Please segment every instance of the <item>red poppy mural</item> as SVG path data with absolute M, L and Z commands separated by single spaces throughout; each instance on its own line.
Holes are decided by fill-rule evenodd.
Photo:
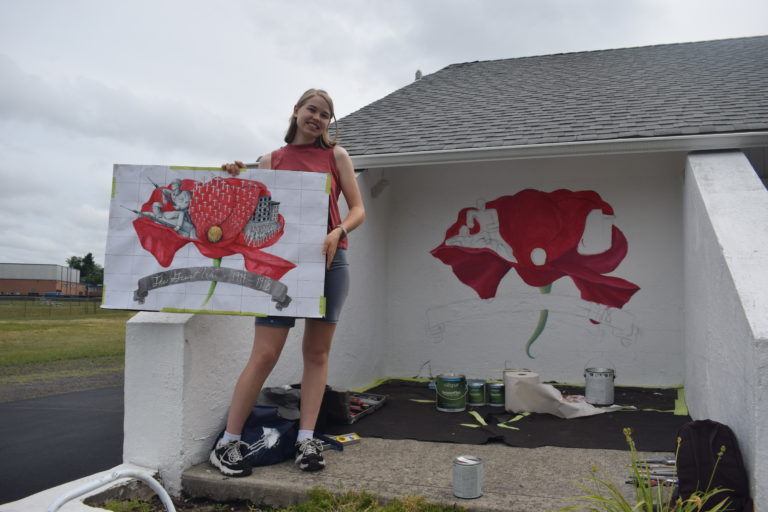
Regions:
M 158 263 L 164 267 L 170 266 L 177 251 L 189 243 L 193 243 L 201 254 L 214 260 L 214 266 L 220 266 L 222 257 L 241 253 L 247 271 L 277 280 L 294 267 L 293 263 L 260 250 L 277 242 L 282 237 L 285 222 L 266 186 L 256 181 L 233 178 L 217 178 L 205 182 L 177 179 L 166 187 L 156 186 L 149 199 L 141 206 L 140 217 L 132 222 L 143 248 L 153 254 Z M 212 294 L 217 282 L 212 282 L 206 302 Z
M 549 192 L 527 189 L 510 196 L 503 196 L 486 203 L 480 201 L 475 208 L 465 208 L 461 210 L 455 223 L 447 229 L 443 243 L 431 251 L 432 255 L 451 267 L 459 280 L 473 289 L 483 299 L 495 297 L 500 280 L 513 268 L 525 283 L 548 293 L 556 280 L 568 275 L 579 290 L 582 299 L 620 309 L 639 290 L 639 286 L 618 277 L 605 275 L 615 270 L 627 254 L 628 244 L 624 234 L 612 224 L 613 208 L 594 191 L 574 191 L 562 189 Z M 541 311 L 539 324 L 526 345 L 526 351 L 531 358 L 530 347 L 545 327 L 548 311 Z M 590 236 L 595 224 L 600 225 L 606 236 Z

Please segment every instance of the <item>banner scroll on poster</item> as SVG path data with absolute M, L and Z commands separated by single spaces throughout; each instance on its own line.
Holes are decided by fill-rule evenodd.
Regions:
M 216 168 L 122 165 L 115 165 L 105 263 L 103 307 L 115 309 L 309 317 L 321 317 L 324 313 L 324 258 L 321 251 L 327 228 L 330 177 L 327 173 L 249 169 L 234 178 Z

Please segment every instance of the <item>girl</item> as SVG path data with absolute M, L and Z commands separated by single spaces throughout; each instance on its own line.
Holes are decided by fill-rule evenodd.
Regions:
M 326 172 L 330 172 L 332 177 L 331 197 L 328 221 L 328 230 L 322 249 L 326 259 L 325 293 L 326 301 L 326 317 L 319 319 L 306 318 L 302 349 L 304 366 L 301 387 L 300 417 L 295 462 L 300 469 L 310 471 L 323 469 L 326 465 L 322 455 L 322 444 L 314 438 L 314 430 L 327 380 L 329 351 L 341 308 L 347 294 L 349 279 L 346 251 L 348 234 L 363 222 L 365 215 L 362 199 L 355 177 L 353 165 L 347 152 L 328 136 L 328 126 L 335 118 L 332 99 L 324 90 L 310 89 L 304 93 L 294 107 L 285 139 L 286 145 L 260 158 L 258 168 Z M 257 317 L 254 340 L 251 355 L 236 384 L 228 415 L 225 433 L 217 442 L 210 456 L 210 462 L 226 476 L 248 476 L 252 469 L 242 456 L 240 436 L 245 422 L 269 374 L 275 365 L 283 348 L 290 328 L 294 326 L 295 317 Z M 239 161 L 221 165 L 230 175 L 237 175 L 245 165 Z M 348 214 L 341 220 L 337 202 L 341 192 L 348 205 Z

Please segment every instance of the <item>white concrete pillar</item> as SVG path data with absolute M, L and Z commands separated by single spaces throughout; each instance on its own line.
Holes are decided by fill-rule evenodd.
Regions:
M 181 475 L 186 468 L 206 460 L 216 436 L 223 427 L 234 384 L 250 352 L 253 333 L 252 317 L 141 312 L 128 322 L 126 334 L 125 378 L 124 463 L 157 469 L 165 487 L 173 496 L 181 493 Z
M 753 498 L 757 506 L 768 502 L 768 347 L 768 216 L 768 193 L 743 153 L 731 152 L 693 154 L 688 157 L 684 189 L 686 352 L 686 399 L 693 419 L 709 418 L 729 425 L 737 436 L 751 482 Z

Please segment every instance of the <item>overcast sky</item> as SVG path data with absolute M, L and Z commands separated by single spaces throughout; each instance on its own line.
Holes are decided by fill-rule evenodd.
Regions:
M 0 0 L 0 262 L 65 264 L 66 257 L 91 253 L 103 265 L 112 170 L 113 163 L 214 166 L 235 159 L 250 161 L 280 145 L 293 104 L 305 88 L 323 87 L 333 95 L 338 118 L 412 82 L 417 68 L 426 76 L 452 63 L 768 34 L 768 3 L 764 0 L 412 0 L 315 2 L 300 0 L 249 1 L 153 0 Z

